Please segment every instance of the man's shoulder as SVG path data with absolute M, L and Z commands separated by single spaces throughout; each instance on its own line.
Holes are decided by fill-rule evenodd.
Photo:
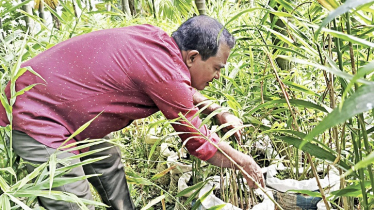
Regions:
M 118 28 L 112 29 L 115 31 L 122 31 L 127 33 L 125 34 L 138 34 L 144 36 L 148 35 L 149 36 L 156 36 L 160 34 L 167 34 L 166 32 L 157 26 L 152 25 L 148 24 L 140 24 L 142 25 L 137 25 L 129 26 Z

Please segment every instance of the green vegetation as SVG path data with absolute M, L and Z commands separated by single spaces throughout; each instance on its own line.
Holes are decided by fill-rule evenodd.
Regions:
M 374 15 L 373 0 L 337 0 L 293 1 L 273 0 L 243 1 L 207 0 L 205 12 L 225 24 L 238 40 L 231 54 L 228 66 L 221 72 L 222 76 L 203 92 L 207 97 L 224 106 L 244 121 L 244 133 L 241 145 L 223 133 L 217 131 L 220 136 L 227 138 L 236 149 L 253 155 L 262 166 L 273 163 L 273 159 L 264 159 L 253 145 L 268 135 L 272 145 L 290 170 L 281 173 L 280 177 L 301 180 L 319 176 L 316 166 L 322 166 L 323 176 L 333 167 L 337 167 L 341 176 L 340 190 L 327 194 L 328 189 L 320 188 L 320 192 L 313 194 L 340 209 L 374 209 L 373 189 L 374 185 L 373 164 L 374 115 L 373 48 Z M 37 74 L 31 69 L 20 69 L 20 64 L 58 43 L 75 36 L 97 30 L 146 23 L 156 25 L 170 33 L 182 22 L 199 11 L 192 0 L 182 0 L 152 1 L 148 0 L 130 1 L 129 8 L 122 10 L 122 1 L 109 1 L 96 5 L 97 10 L 93 10 L 89 0 L 85 1 L 60 0 L 61 13 L 45 3 L 44 10 L 52 14 L 54 26 L 49 25 L 35 13 L 26 13 L 25 6 L 30 0 L 22 2 L 13 1 L 0 1 L 0 84 L 0 99 L 8 114 L 8 118 L 12 119 L 12 106 L 22 91 L 12 92 L 11 101 L 7 100 L 3 90 L 10 80 L 12 89 L 17 78 L 27 70 Z M 177 178 L 181 175 L 176 172 L 170 175 L 170 171 L 180 171 L 180 167 L 166 161 L 160 148 L 161 143 L 166 143 L 177 152 L 183 147 L 169 124 L 159 112 L 151 117 L 136 121 L 130 126 L 113 134 L 112 142 L 116 143 L 122 150 L 132 196 L 137 208 L 172 209 L 176 206 L 180 209 L 190 209 L 193 196 L 188 200 L 181 196 L 194 189 L 201 189 L 211 175 L 226 176 L 230 185 L 220 190 L 221 199 L 241 207 L 249 206 L 247 200 L 253 197 L 252 192 L 237 190 L 243 179 L 239 172 L 224 170 L 206 164 L 191 156 L 178 161 L 192 166 L 192 188 L 177 193 Z M 76 202 L 82 206 L 89 201 L 80 200 L 73 195 L 47 191 L 52 187 L 75 181 L 58 177 L 72 166 L 56 169 L 56 164 L 65 163 L 69 160 L 59 160 L 53 155 L 48 163 L 41 165 L 30 175 L 25 172 L 25 164 L 11 150 L 11 125 L 0 128 L 0 209 L 35 209 L 35 196 L 44 196 Z M 33 21 L 40 29 L 32 28 L 29 21 Z M 206 124 L 213 127 L 215 123 L 206 120 Z M 101 210 L 99 201 L 92 202 Z M 305 168 L 300 174 L 298 168 Z M 191 208 L 197 208 L 199 202 Z

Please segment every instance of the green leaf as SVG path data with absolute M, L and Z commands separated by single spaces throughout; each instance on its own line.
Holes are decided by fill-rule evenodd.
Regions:
M 251 12 L 257 10 L 264 10 L 268 11 L 266 9 L 262 8 L 249 8 L 251 9 L 246 9 L 242 11 L 241 11 L 235 15 L 231 19 L 226 22 L 225 27 L 226 27 L 232 22 L 237 19 L 242 15 L 246 13 Z
M 280 33 L 265 26 L 261 26 L 265 29 L 273 34 L 278 38 L 289 45 L 294 45 L 294 41 L 290 38 Z
M 229 137 L 233 135 L 240 130 L 247 127 L 251 127 L 253 125 L 248 124 L 247 125 L 237 126 L 234 128 L 225 133 L 225 134 L 221 139 L 221 141 L 224 141 L 229 138 Z
M 304 86 L 296 83 L 294 83 L 290 81 L 283 80 L 283 83 L 296 89 L 308 94 L 318 97 L 320 97 L 320 95 L 311 90 Z
M 357 198 L 358 197 L 362 197 L 362 195 L 361 184 L 355 183 L 354 183 L 351 185 L 346 187 L 346 188 L 331 192 L 331 194 L 336 196 L 340 197 L 344 196 Z M 371 187 L 371 182 L 369 181 L 363 181 L 365 188 L 367 188 Z M 368 192 L 368 196 L 372 197 L 374 196 L 369 193 Z
M 80 153 L 76 155 L 72 156 L 67 159 L 63 159 L 66 160 L 67 160 L 67 161 L 80 158 L 85 157 L 92 154 L 102 151 L 106 150 L 113 147 L 113 146 L 109 147 L 104 147 L 99 149 L 91 150 L 88 151 L 83 153 Z M 64 152 L 69 152 L 67 151 L 61 151 Z M 58 152 L 57 154 L 59 154 Z
M 290 52 L 294 54 L 296 54 L 301 57 L 307 58 L 306 56 L 299 52 L 290 48 L 283 47 L 274 45 L 270 45 L 269 43 L 269 45 L 257 44 L 248 44 L 248 46 L 261 47 L 269 47 L 274 48 L 280 50 L 284 52 Z M 239 38 L 235 40 L 237 40 L 238 41 L 242 39 L 240 38 Z M 243 51 L 246 52 L 248 51 Z
M 265 134 L 268 133 L 274 133 L 278 132 L 282 133 L 291 134 L 296 136 L 300 138 L 298 139 L 303 139 L 307 134 L 300 132 L 292 130 L 286 129 L 270 129 L 262 132 Z M 312 138 L 311 143 L 315 143 L 322 147 L 324 149 L 335 155 L 337 155 L 337 152 L 331 149 L 329 146 L 314 139 L 313 140 Z
M 50 156 L 49 163 L 49 167 L 50 177 L 49 175 L 50 181 L 50 186 L 49 190 L 53 189 L 52 188 L 53 182 L 53 178 L 54 180 L 57 164 L 57 157 L 55 153 L 54 153 Z
M 206 183 L 206 181 L 201 181 L 203 182 L 200 182 L 183 190 L 176 195 L 175 197 L 180 197 L 185 195 L 197 189 L 201 189 Z
M 309 196 L 316 197 L 322 197 L 320 192 L 313 191 L 307 190 L 289 190 L 286 192 L 292 192 L 296 193 L 305 194 Z
M 143 185 L 153 185 L 153 183 L 147 179 L 140 177 L 134 177 L 126 175 L 127 182 L 132 184 Z
M 1 176 L 0 177 L 0 187 L 2 191 L 7 192 L 10 188 L 10 187 L 7 183 L 5 179 Z
M 153 181 L 162 177 L 167 174 L 167 173 L 177 167 L 175 166 L 177 165 L 174 165 L 164 170 L 159 173 L 154 175 L 151 179 L 151 181 Z
M 275 11 L 258 7 L 260 8 L 254 8 L 246 9 L 241 11 L 235 15 L 225 23 L 225 27 L 226 27 L 231 23 L 237 19 L 241 16 L 246 13 L 251 12 L 258 10 L 263 10 L 273 14 L 279 17 L 290 17 L 293 15 L 283 12 Z
M 212 193 L 215 187 L 212 187 L 211 189 L 198 199 L 194 205 L 192 206 L 191 210 L 195 210 L 200 207 L 201 203 Z
M 354 8 L 356 8 L 361 5 L 368 4 L 366 3 L 374 2 L 373 0 L 347 0 L 344 4 L 340 6 L 330 13 L 323 21 L 317 30 L 314 36 L 314 39 L 317 40 L 317 38 L 322 28 L 324 27 L 331 21 L 335 18 L 349 11 Z
M 322 6 L 331 11 L 335 9 L 339 6 L 337 2 L 334 0 L 318 0 L 318 1 Z
M 224 107 L 220 107 L 222 108 L 219 108 L 212 112 L 207 116 L 204 119 L 200 125 L 200 127 L 198 128 L 200 128 L 206 124 L 211 120 L 211 118 L 215 117 L 216 115 L 222 112 L 228 112 L 229 108 Z
M 12 169 L 14 168 L 8 167 L 4 168 L 0 168 L 0 171 L 5 171 L 13 175 L 16 179 L 17 181 L 17 176 L 14 170 Z
M 346 34 L 345 33 L 333 30 L 324 28 L 322 31 L 341 39 L 347 41 L 358 44 L 363 45 L 370 47 L 374 47 L 374 43 L 371 42 L 364 39 L 359 38 L 355 36 Z
M 47 83 L 45 79 L 39 74 L 30 67 L 32 66 L 25 66 L 27 67 L 23 67 L 25 68 L 32 73 L 37 76 L 41 79 L 46 83 Z
M 356 115 L 372 109 L 373 109 L 374 105 L 374 85 L 367 85 L 361 87 L 350 97 L 345 100 L 341 108 L 337 107 L 322 120 L 305 138 L 305 139 L 309 140 L 322 133 L 327 129 L 339 124 L 351 118 Z
M 334 67 L 329 67 L 322 65 L 310 62 L 309 61 L 291 57 L 279 55 L 278 57 L 289 60 L 290 61 L 301 64 L 312 66 L 318 69 L 324 70 L 337 76 L 345 79 L 349 80 L 349 81 L 353 79 L 353 76 L 338 69 L 333 66 Z M 357 81 L 363 84 L 374 84 L 374 83 L 363 79 L 357 79 Z
M 52 199 L 55 200 L 60 200 L 68 202 L 73 202 L 77 204 L 83 209 L 87 209 L 87 207 L 83 204 L 89 204 L 102 206 L 106 206 L 106 205 L 100 202 L 95 201 L 91 200 L 78 198 L 77 196 L 71 193 L 58 191 L 40 190 L 29 190 L 25 189 L 25 190 L 16 191 L 16 192 L 12 194 L 17 197 L 32 197 L 39 196 Z
M 101 113 L 105 111 L 102 111 L 92 119 L 91 120 L 87 122 L 76 130 L 71 136 L 62 143 L 58 149 L 64 145 L 66 145 L 64 144 L 73 138 L 87 128 Z
M 62 18 L 61 17 L 57 12 L 46 4 L 44 4 L 45 8 L 47 8 L 49 12 L 51 12 L 55 17 L 61 21 L 61 24 L 62 22 L 65 26 L 69 27 L 70 24 L 66 24 L 65 20 Z
M 342 97 L 345 98 L 345 97 L 356 81 L 361 78 L 368 74 L 369 74 L 374 71 L 374 60 L 366 65 L 358 69 L 356 76 L 355 74 L 352 80 L 350 81 L 345 89 Z
M 292 137 L 286 136 L 278 136 L 276 137 L 288 143 L 302 150 L 303 151 L 308 153 L 320 159 L 327 161 L 333 162 L 336 160 L 336 156 L 334 155 L 330 152 L 324 149 L 323 149 L 317 145 L 311 143 L 304 140 Z M 338 164 L 344 169 L 347 170 L 351 169 L 350 168 L 345 162 L 341 161 L 340 160 Z
M 322 111 L 323 112 L 329 112 L 323 107 L 318 105 L 311 102 L 297 99 L 290 99 L 289 101 L 291 105 L 307 108 L 310 108 Z M 270 105 L 281 104 L 285 104 L 288 102 L 284 99 L 280 99 L 278 100 L 274 100 L 268 101 L 254 108 L 247 113 L 252 114 L 258 110 L 264 107 L 269 107 Z
M 146 210 L 153 206 L 154 205 L 158 203 L 162 200 L 165 199 L 166 196 L 164 195 L 160 195 L 162 196 L 157 197 L 149 202 L 147 205 L 140 209 L 142 210 Z
M 58 187 L 78 181 L 90 178 L 90 177 L 99 176 L 99 174 L 92 174 L 83 176 L 75 177 L 58 177 L 53 179 L 53 183 L 52 188 L 54 188 Z M 51 187 L 50 186 L 49 180 L 45 180 L 29 188 L 26 189 L 30 190 L 47 190 Z
M 90 158 L 83 161 L 78 162 L 74 164 L 62 167 L 56 169 L 56 174 L 60 174 L 65 172 L 71 169 L 76 167 L 81 166 L 95 162 L 102 160 L 109 157 L 109 155 L 105 156 L 103 156 L 95 158 Z
M 47 163 L 43 163 L 37 167 L 30 173 L 25 177 L 12 186 L 12 190 L 13 189 L 19 190 L 20 189 L 26 184 L 30 181 L 34 179 L 36 177 L 41 174 L 41 173 L 45 168 L 47 165 Z
M 11 194 L 7 194 L 12 201 L 17 204 L 21 207 L 23 208 L 21 209 L 28 210 L 33 210 L 24 203 L 12 195 Z
M 24 1 L 23 2 L 12 7 L 8 9 L 6 9 L 2 12 L 0 13 L 0 17 L 4 17 L 5 15 L 6 14 L 11 12 L 17 9 L 22 7 L 22 6 L 27 4 L 33 0 L 26 0 Z
M 69 149 L 64 150 L 57 153 L 58 154 L 62 152 L 70 152 L 76 150 L 80 150 L 85 148 L 90 147 L 94 145 L 100 144 L 106 141 L 107 140 L 97 139 L 93 139 L 91 140 L 87 140 L 75 142 L 68 144 L 60 148 L 60 149 L 69 148 Z M 94 141 L 90 143 L 87 143 L 91 141 Z M 109 148 L 111 147 L 106 147 Z M 77 145 L 79 146 L 76 146 Z
M 31 85 L 30 85 L 26 87 L 19 91 L 17 91 L 15 96 L 13 97 L 16 97 L 23 94 L 27 91 L 28 91 L 34 87 L 35 86 L 39 84 L 33 84 Z
M 365 157 L 351 168 L 351 169 L 344 174 L 343 175 L 343 176 L 347 176 L 352 173 L 352 172 L 361 168 L 362 168 L 366 167 L 374 162 L 374 152 L 372 152 L 367 156 Z
M 8 194 L 3 193 L 5 194 L 0 195 L 0 207 L 1 207 L 0 209 L 5 210 L 11 210 L 10 201 L 7 195 Z
M 154 153 L 159 146 L 160 142 L 166 139 L 167 137 L 167 136 L 163 138 L 158 138 L 154 144 L 153 144 L 149 153 L 148 162 L 148 164 L 151 159 Z
M 226 206 L 226 204 L 219 204 L 221 205 L 217 205 L 212 207 L 206 210 L 220 210 Z
M 2 92 L 0 96 L 0 98 L 2 105 L 6 111 L 6 112 L 11 114 L 12 112 L 12 108 L 9 104 L 8 100 L 4 92 Z

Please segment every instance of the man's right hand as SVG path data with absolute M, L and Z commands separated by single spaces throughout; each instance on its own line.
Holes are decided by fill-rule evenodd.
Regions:
M 248 175 L 252 177 L 252 179 L 244 174 L 242 175 L 246 178 L 248 186 L 251 188 L 258 188 L 255 182 L 256 182 L 263 187 L 265 187 L 265 182 L 264 177 L 259 166 L 252 157 L 242 153 L 232 148 L 228 143 L 224 142 L 220 142 L 218 146 L 225 153 L 243 169 Z M 207 160 L 209 163 L 220 167 L 227 168 L 240 169 L 233 164 L 231 160 L 226 157 L 223 153 L 218 150 L 213 156 L 213 157 Z
M 248 186 L 251 188 L 258 188 L 256 184 L 253 182 L 255 181 L 256 182 L 262 186 L 264 189 L 265 185 L 265 180 L 260 167 L 254 160 L 251 156 L 246 156 L 248 157 L 244 164 L 244 166 L 242 166 L 244 170 L 245 171 L 255 180 L 253 181 L 251 178 L 247 177 L 248 176 L 244 174 L 242 175 L 246 178 Z

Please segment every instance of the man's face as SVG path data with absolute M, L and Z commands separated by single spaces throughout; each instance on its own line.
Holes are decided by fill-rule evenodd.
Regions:
M 230 48 L 225 44 L 220 44 L 217 54 L 208 58 L 207 60 L 203 61 L 200 54 L 195 50 L 189 51 L 193 54 L 191 56 L 187 56 L 188 61 L 187 59 L 186 63 L 190 71 L 191 77 L 191 85 L 198 90 L 203 90 L 207 86 L 209 86 L 209 83 L 213 81 L 213 79 L 219 79 L 220 73 L 221 68 L 224 68 L 230 52 Z

